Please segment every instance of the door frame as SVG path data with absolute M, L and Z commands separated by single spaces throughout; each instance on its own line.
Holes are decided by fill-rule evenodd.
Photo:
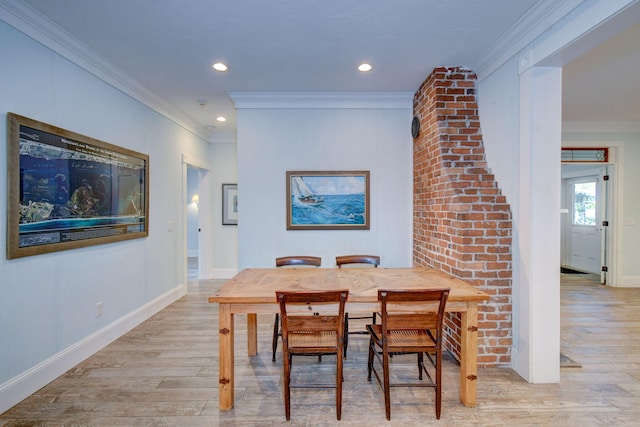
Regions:
M 601 271 L 601 267 L 606 265 L 607 242 L 608 234 L 602 223 L 603 220 L 609 220 L 606 215 L 608 211 L 607 200 L 607 190 L 610 180 L 603 180 L 604 175 L 608 175 L 608 164 L 569 164 L 563 163 L 562 180 L 562 207 L 562 213 L 565 214 L 561 225 L 562 235 L 561 265 L 580 270 L 580 268 L 572 263 L 572 257 L 575 249 L 572 244 L 573 222 L 573 185 L 577 183 L 595 180 L 597 183 L 596 196 L 597 210 L 595 226 L 600 234 L 598 249 L 598 264 L 594 273 L 601 275 L 601 283 L 606 283 L 606 276 L 605 272 Z M 578 168 L 574 170 L 565 172 L 565 166 L 577 166 Z
M 200 230 L 198 234 L 198 279 L 206 279 L 210 277 L 212 262 L 212 239 L 204 237 L 211 233 L 212 227 L 212 211 L 211 190 L 211 178 L 212 174 L 209 166 L 199 162 L 195 158 L 182 154 L 182 195 L 183 205 L 182 228 L 183 242 L 182 247 L 183 268 L 182 275 L 184 284 L 188 284 L 188 213 L 187 211 L 190 200 L 188 200 L 188 167 L 197 168 L 199 181 L 198 190 L 199 197 L 198 206 L 198 226 Z
M 619 232 L 622 221 L 622 192 L 620 176 L 623 176 L 624 148 L 624 143 L 619 141 L 567 140 L 563 134 L 562 148 L 590 148 L 603 147 L 609 149 L 608 161 L 604 163 L 591 163 L 573 162 L 574 165 L 589 165 L 592 170 L 597 168 L 606 167 L 609 177 L 606 193 L 606 203 L 604 207 L 609 225 L 606 230 L 603 248 L 605 256 L 602 260 L 609 267 L 605 277 L 601 277 L 606 285 L 614 287 L 618 286 L 621 261 L 618 256 L 620 252 L 619 244 Z

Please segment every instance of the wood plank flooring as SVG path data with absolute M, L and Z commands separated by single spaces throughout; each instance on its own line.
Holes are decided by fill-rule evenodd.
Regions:
M 0 416 L 0 426 L 263 426 L 277 425 L 308 426 L 340 425 L 345 426 L 409 426 L 427 424 L 446 426 L 614 426 L 640 425 L 640 289 L 618 289 L 601 286 L 590 275 L 562 275 L 562 314 L 561 350 L 567 356 L 581 364 L 581 368 L 562 368 L 560 384 L 529 384 L 508 368 L 479 368 L 478 407 L 466 408 L 459 401 L 458 366 L 450 359 L 445 362 L 442 416 L 438 422 L 435 418 L 432 389 L 392 389 L 391 422 L 386 421 L 382 394 L 375 383 L 366 381 L 366 337 L 350 337 L 349 358 L 345 361 L 342 421 L 335 421 L 335 390 L 292 390 L 292 421 L 285 422 L 281 383 L 282 360 L 279 352 L 276 364 L 271 361 L 270 343 L 273 315 L 259 316 L 259 355 L 248 359 L 245 338 L 236 339 L 236 407 L 231 411 L 219 413 L 217 381 L 218 352 L 217 341 L 217 305 L 207 303 L 207 298 L 223 281 L 191 281 L 187 295 Z M 296 359 L 294 369 L 309 370 L 318 375 L 333 373 L 331 358 L 324 357 L 322 363 L 313 358 Z M 244 337 L 245 316 L 236 316 L 236 327 Z M 396 367 L 408 360 L 393 358 Z

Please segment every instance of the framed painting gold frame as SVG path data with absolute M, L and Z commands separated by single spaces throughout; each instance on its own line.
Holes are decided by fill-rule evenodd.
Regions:
M 287 230 L 370 230 L 370 180 L 369 171 L 286 171 L 286 194 Z
M 149 229 L 149 156 L 144 154 L 108 143 L 12 113 L 7 113 L 8 210 L 7 221 L 7 258 L 10 259 L 133 239 L 147 237 Z

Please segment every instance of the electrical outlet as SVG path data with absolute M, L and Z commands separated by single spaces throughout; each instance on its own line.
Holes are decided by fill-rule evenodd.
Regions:
M 96 303 L 96 317 L 98 317 L 102 316 L 104 311 L 103 310 L 103 302 L 100 302 Z

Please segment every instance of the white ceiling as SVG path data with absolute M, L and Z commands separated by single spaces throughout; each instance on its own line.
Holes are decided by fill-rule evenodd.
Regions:
M 434 67 L 453 64 L 477 69 L 507 34 L 549 11 L 550 0 L 402 0 L 384 1 L 362 0 L 71 0 L 24 0 L 60 27 L 53 26 L 58 33 L 65 30 L 96 54 L 163 101 L 205 127 L 215 126 L 213 134 L 235 132 L 235 111 L 228 92 L 415 92 Z M 640 24 L 564 67 L 564 121 L 640 121 L 640 80 L 635 75 L 640 64 L 640 28 Z M 356 71 L 357 64 L 368 61 L 375 67 L 367 75 Z M 230 69 L 224 73 L 213 72 L 211 63 L 224 61 Z M 228 116 L 228 121 L 222 125 L 214 119 L 219 115 Z
M 638 73 L 640 66 L 640 24 L 636 24 L 604 42 L 563 67 L 563 122 L 607 122 L 627 127 L 630 122 L 640 126 L 640 80 Z

